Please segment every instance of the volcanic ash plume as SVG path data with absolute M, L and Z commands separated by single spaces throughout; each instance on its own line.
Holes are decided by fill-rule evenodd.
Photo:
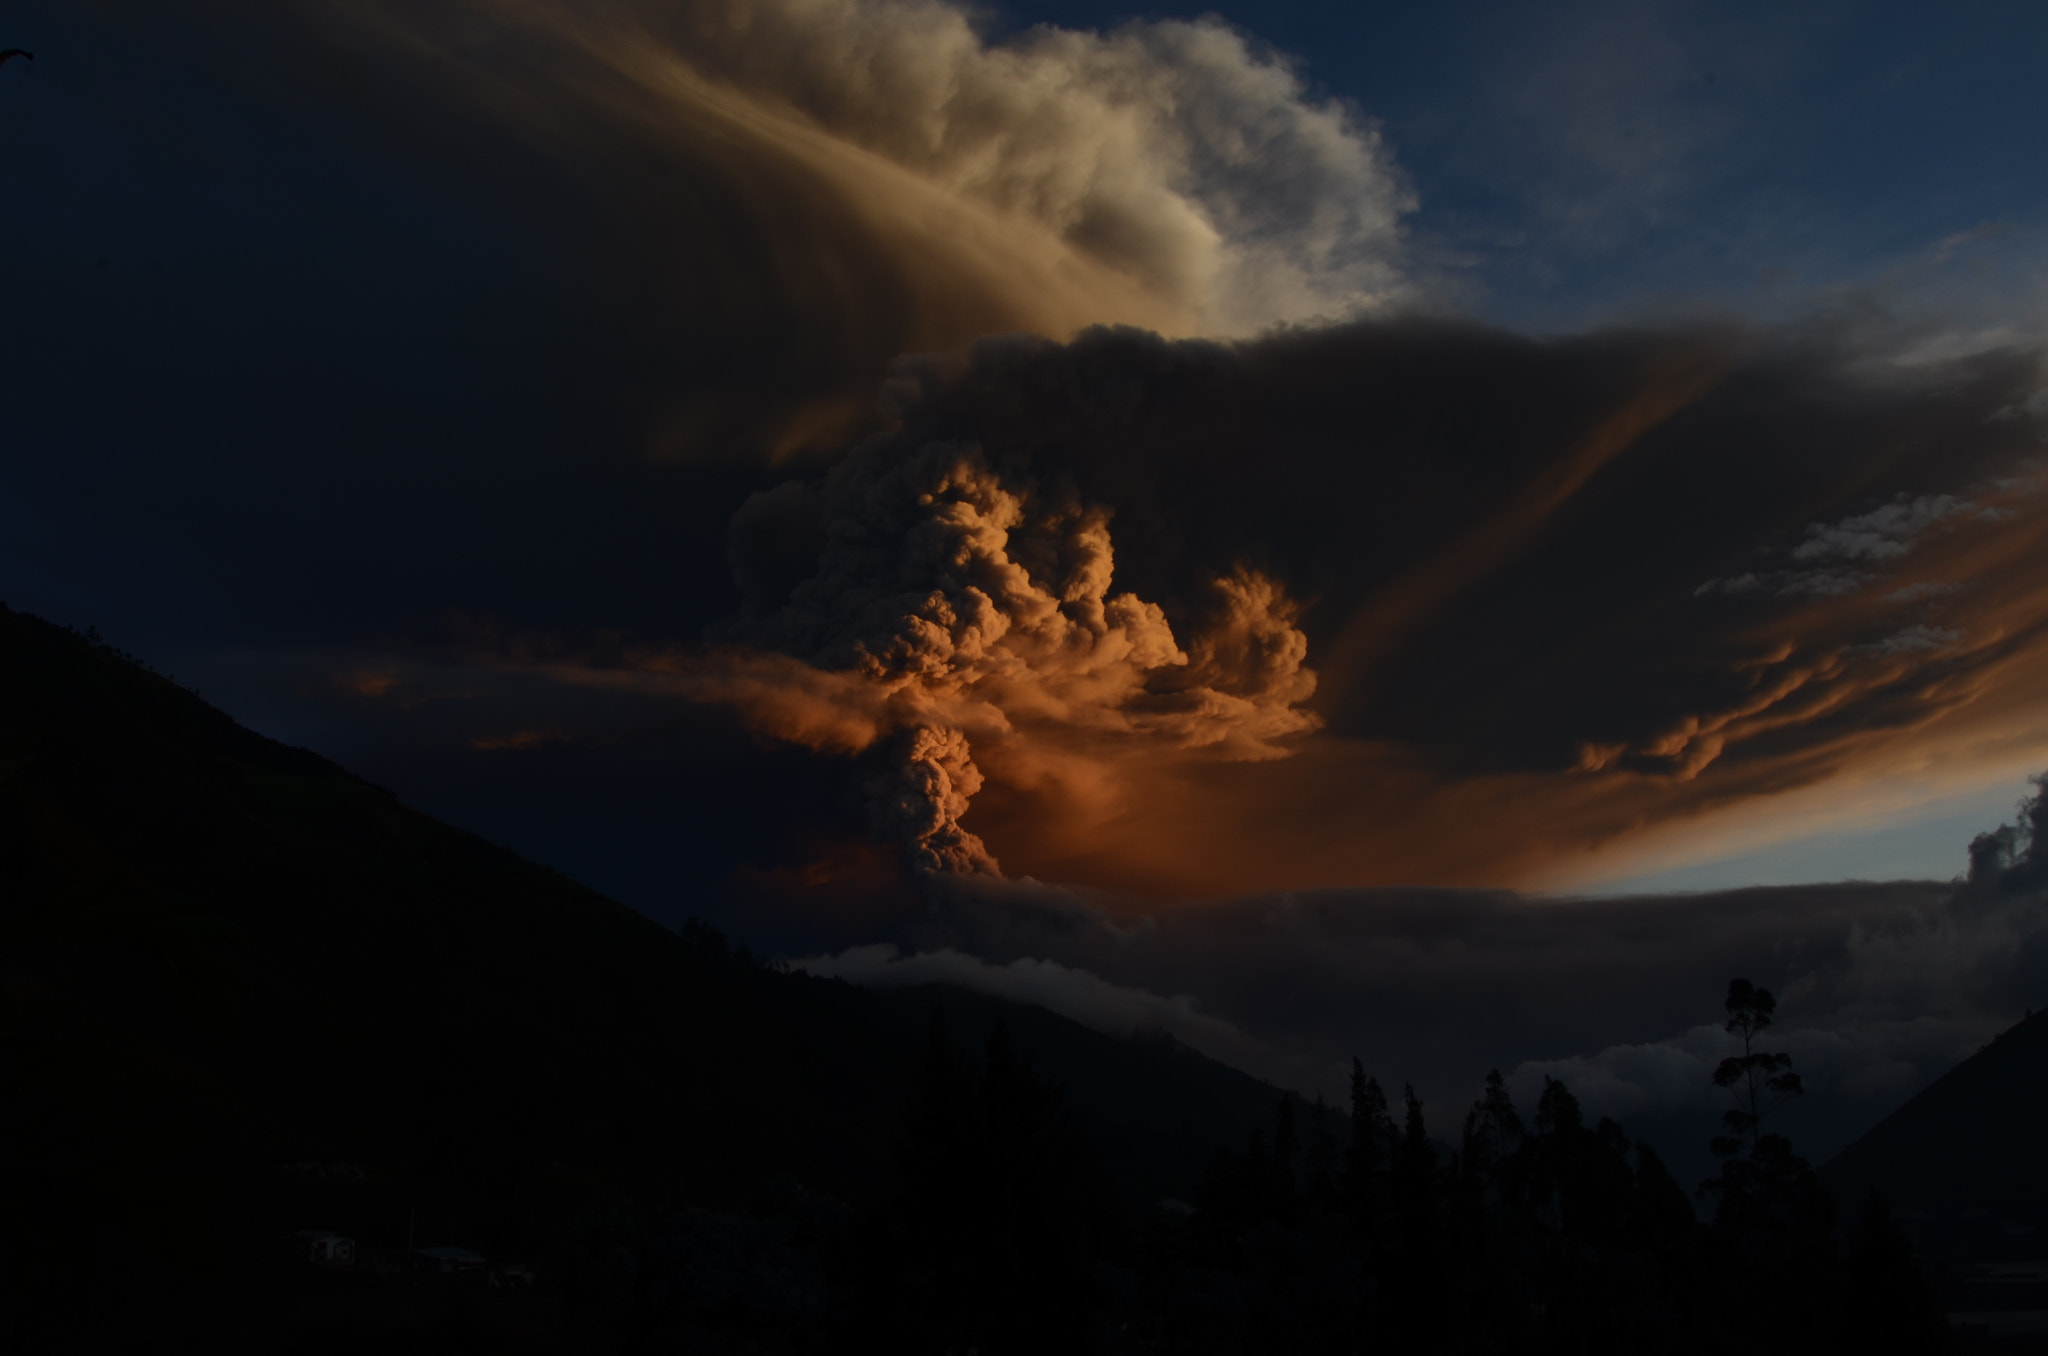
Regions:
M 683 9 L 634 5 L 648 45 L 740 91 L 760 109 L 805 120 L 844 144 L 902 167 L 952 197 L 991 208 L 1006 220 L 1029 223 L 1197 317 L 1201 330 L 1250 334 L 1269 323 L 1374 310 L 1403 294 L 1401 220 L 1414 203 L 1374 124 L 1308 94 L 1294 69 L 1217 20 L 1133 21 L 1105 34 L 1038 25 L 996 43 L 977 33 L 971 7 L 923 0 L 714 0 Z
M 1028 778 L 1081 763 L 1100 778 L 1120 754 L 1193 750 L 1240 761 L 1284 756 L 1281 739 L 1313 729 L 1318 719 L 1299 707 L 1315 688 L 1294 606 L 1274 581 L 1244 569 L 1211 582 L 1207 595 L 1186 605 L 1187 645 L 1179 643 L 1162 605 L 1111 590 L 1114 570 L 1109 513 L 1061 484 L 1041 483 L 1022 468 L 993 468 L 975 444 L 879 440 L 852 454 L 816 486 L 788 484 L 749 500 L 734 521 L 735 577 L 759 610 L 734 636 L 745 647 L 729 661 L 751 681 L 719 688 L 763 733 L 824 750 L 862 752 L 886 765 L 865 783 L 874 826 L 903 844 L 913 867 L 923 874 L 997 873 L 996 859 L 961 821 L 988 774 L 974 751 L 1000 751 L 1000 766 Z M 808 713 L 825 692 L 848 713 L 843 720 L 794 719 L 786 688 L 802 688 Z M 807 556 L 816 564 L 806 576 L 791 561 Z M 775 580 L 801 579 L 778 598 Z M 788 658 L 763 664 L 762 650 Z
M 924 874 L 999 874 L 999 867 L 978 836 L 961 827 L 959 821 L 985 779 L 973 763 L 966 738 L 958 731 L 921 725 L 902 737 L 891 768 L 868 786 L 873 825 L 880 835 L 905 843 L 913 869 Z

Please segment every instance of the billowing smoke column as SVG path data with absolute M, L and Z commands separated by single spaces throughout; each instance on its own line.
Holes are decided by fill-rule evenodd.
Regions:
M 868 788 L 874 826 L 878 833 L 905 843 L 913 869 L 924 874 L 999 874 L 999 866 L 979 838 L 958 823 L 985 779 L 972 761 L 968 741 L 959 731 L 920 725 L 899 740 L 890 771 L 871 782 Z
M 1161 605 L 1112 589 L 1114 569 L 1109 513 L 1063 484 L 1041 481 L 1021 467 L 998 470 L 974 444 L 879 439 L 854 452 L 815 487 L 792 482 L 750 499 L 734 521 L 735 576 L 758 610 L 733 636 L 749 651 L 769 651 L 801 662 L 788 670 L 752 663 L 748 673 L 778 690 L 737 699 L 757 729 L 794 742 L 874 753 L 887 767 L 865 784 L 874 827 L 903 844 L 913 869 L 924 874 L 998 873 L 995 857 L 961 822 L 986 775 L 973 756 L 976 743 L 998 746 L 1026 762 L 1035 743 L 1077 735 L 1251 760 L 1282 756 L 1279 740 L 1318 724 L 1301 706 L 1315 687 L 1292 603 L 1273 582 L 1249 570 L 1214 579 L 1182 645 Z M 794 720 L 781 696 L 795 688 L 841 706 L 848 720 Z M 809 546 L 816 568 L 777 600 L 775 582 Z

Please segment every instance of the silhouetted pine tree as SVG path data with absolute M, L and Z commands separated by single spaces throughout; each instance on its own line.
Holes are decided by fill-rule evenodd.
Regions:
M 1385 1096 L 1376 1079 L 1368 1078 L 1354 1056 L 1350 1090 L 1351 1112 L 1351 1136 L 1347 1154 L 1344 1193 L 1356 1234 L 1369 1259 L 1386 1249 L 1390 1238 L 1392 1214 L 1390 1172 L 1396 1133 Z
M 1465 1121 L 1449 1210 L 1446 1265 L 1460 1348 L 1488 1340 L 1515 1341 L 1529 1329 L 1536 1255 L 1534 1241 L 1521 1207 L 1527 1164 L 1528 1133 L 1497 1070 L 1492 1070 Z
M 1489 1070 L 1481 1097 L 1469 1113 L 1464 1127 L 1461 1159 L 1464 1170 L 1474 1181 L 1485 1184 L 1493 1199 L 1498 1199 L 1498 1179 L 1504 1165 L 1520 1152 L 1527 1134 L 1499 1071 Z
M 1422 1105 L 1411 1084 L 1404 1087 L 1404 1118 L 1390 1173 L 1394 1252 L 1379 1269 L 1385 1295 L 1384 1309 L 1390 1333 L 1399 1344 L 1418 1350 L 1440 1349 L 1446 1344 L 1451 1310 L 1437 1239 L 1438 1213 L 1441 1198 L 1438 1153 L 1428 1136 Z
M 1733 1093 L 1720 1174 L 1700 1190 L 1714 1210 L 1707 1225 L 1659 1157 L 1609 1118 L 1592 1125 L 1565 1084 L 1549 1078 L 1527 1124 L 1495 1070 L 1465 1119 L 1458 1151 L 1447 1156 L 1429 1137 L 1420 1100 L 1409 1086 L 1397 1127 L 1379 1085 L 1353 1060 L 1350 1140 L 1334 1192 L 1324 1185 L 1335 1149 L 1321 1104 L 1310 1110 L 1308 1148 L 1298 1147 L 1299 1108 L 1282 1096 L 1271 1140 L 1255 1130 L 1245 1151 L 1219 1153 L 1194 1215 L 1158 1256 L 1150 1303 L 1158 1306 L 1127 1349 L 1184 1352 L 1526 1352 L 1578 1356 L 1637 1356 L 1648 1353 L 1934 1352 L 1942 1339 L 1941 1318 L 1900 1234 L 1874 1203 L 1852 1236 L 1845 1270 L 1833 1236 L 1833 1207 L 1810 1167 L 1762 1123 L 1777 1102 L 1799 1091 L 1788 1058 L 1757 1048 L 1774 1006 L 1769 993 L 1738 982 L 1728 992 L 1729 1027 L 1746 1042 L 1717 1083 Z
M 1636 1179 L 1629 1166 L 1629 1144 L 1619 1125 L 1607 1118 L 1589 1130 L 1578 1102 L 1563 1083 L 1548 1079 L 1535 1116 L 1537 1135 L 1532 1151 L 1531 1177 L 1548 1224 L 1543 1256 L 1548 1290 L 1543 1327 L 1553 1347 L 1582 1351 L 1615 1350 L 1624 1331 L 1634 1331 L 1647 1280 L 1638 1241 Z

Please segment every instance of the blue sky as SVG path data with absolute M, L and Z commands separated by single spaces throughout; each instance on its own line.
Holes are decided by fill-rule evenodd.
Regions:
M 1131 16 L 1192 18 L 1214 12 L 1292 58 L 1311 85 L 1377 119 L 1419 195 L 1414 241 L 1461 305 L 1507 326 L 1564 330 L 1672 307 L 1782 317 L 1822 303 L 1938 307 L 1963 319 L 2000 312 L 2016 292 L 2039 296 L 2048 187 L 2030 143 L 2048 120 L 2048 87 L 2037 76 L 2048 55 L 2048 11 L 2021 3 L 1568 3 L 1533 5 L 1466 0 L 1424 5 L 1282 3 L 1119 9 L 1072 3 L 1008 4 L 999 23 L 1111 26 Z

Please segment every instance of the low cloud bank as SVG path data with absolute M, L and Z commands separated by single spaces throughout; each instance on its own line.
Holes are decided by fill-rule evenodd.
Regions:
M 1979 839 L 1980 866 L 1968 881 L 1790 887 L 1693 896 L 1553 901 L 1494 891 L 1319 892 L 1259 897 L 1151 912 L 1029 881 L 954 879 L 936 894 L 938 910 L 902 927 L 901 945 L 857 948 L 819 963 L 855 982 L 949 982 L 1047 1006 L 1103 1030 L 1124 1032 L 1153 1019 L 1195 1045 L 1287 1086 L 1338 1098 L 1354 1053 L 1386 1083 L 1414 1082 L 1437 1119 L 1460 1117 L 1488 1067 L 1502 1068 L 1518 1096 L 1532 1101 L 1546 1076 L 1564 1079 L 1593 1113 L 1703 1141 L 1724 1101 L 1710 1074 L 1732 1041 L 1720 1027 L 1720 1000 L 1730 976 L 1745 976 L 1777 992 L 1780 1018 L 1767 1043 L 1792 1052 L 1811 1090 L 1786 1123 L 1807 1151 L 1824 1157 L 2048 997 L 2048 901 L 2029 835 L 2014 827 Z
M 1212 1057 L 1232 1063 L 1243 1063 L 1267 1052 L 1231 1023 L 1198 1011 L 1196 1001 L 1185 992 L 1168 997 L 1141 989 L 1114 985 L 1093 974 L 1048 960 L 1020 958 L 1000 966 L 950 948 L 904 954 L 894 945 L 884 943 L 850 948 L 836 955 L 804 957 L 790 962 L 793 968 L 818 976 L 840 978 L 856 984 L 886 987 L 954 985 L 1020 1003 L 1040 1006 L 1098 1031 L 1123 1036 L 1161 1031 Z
M 2037 1006 L 2048 1005 L 2048 846 L 2048 806 L 2039 794 L 2023 800 L 2017 821 L 1978 836 L 1971 846 L 1970 875 L 1933 901 L 1852 919 L 1837 948 L 1783 973 L 1778 1022 L 1765 1045 L 1791 1053 L 1810 1086 L 1810 1101 L 1828 1100 L 1851 1112 L 1823 1120 L 1874 1119 L 1964 1057 Z M 1713 1068 L 1735 1041 L 1716 1023 L 1697 1025 L 1657 1041 L 1611 1045 L 1595 1053 L 1522 1062 L 1508 1079 L 1518 1092 L 1534 1095 L 1545 1076 L 1566 1080 L 1591 1108 L 1618 1118 L 1670 1118 L 1719 1109 L 1726 1098 L 1710 1085 Z

